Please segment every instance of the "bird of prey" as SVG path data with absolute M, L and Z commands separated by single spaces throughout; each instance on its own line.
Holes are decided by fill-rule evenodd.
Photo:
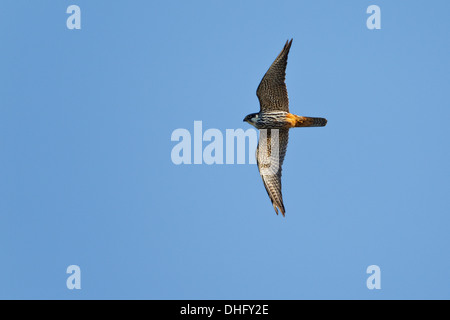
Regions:
M 276 213 L 278 214 L 278 210 L 285 216 L 285 209 L 282 196 L 281 185 L 282 165 L 285 157 L 288 141 L 289 129 L 296 127 L 322 127 L 327 124 L 327 120 L 323 118 L 299 116 L 289 113 L 289 103 L 285 80 L 285 71 L 287 64 L 288 54 L 292 43 L 292 39 L 287 41 L 279 55 L 276 58 L 262 79 L 257 89 L 256 93 L 260 103 L 260 111 L 246 116 L 243 121 L 252 125 L 260 131 L 260 137 L 256 151 L 256 157 L 258 168 L 266 190 L 269 196 Z

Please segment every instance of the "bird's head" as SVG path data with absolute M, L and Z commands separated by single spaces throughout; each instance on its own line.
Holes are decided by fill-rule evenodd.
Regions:
M 255 126 L 257 121 L 258 121 L 259 114 L 257 113 L 253 113 L 248 115 L 244 118 L 244 120 L 243 121 L 248 123 L 254 126 Z

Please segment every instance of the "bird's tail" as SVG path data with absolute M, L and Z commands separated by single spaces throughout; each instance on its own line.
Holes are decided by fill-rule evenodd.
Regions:
M 324 118 L 312 117 L 308 117 L 296 116 L 296 119 L 294 127 L 321 127 L 326 126 L 327 122 L 328 121 Z

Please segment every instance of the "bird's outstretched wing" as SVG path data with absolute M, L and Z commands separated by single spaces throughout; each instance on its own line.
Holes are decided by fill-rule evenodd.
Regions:
M 261 112 L 268 111 L 277 110 L 289 112 L 289 104 L 288 95 L 285 83 L 285 70 L 286 70 L 288 54 L 292 43 L 292 39 L 287 41 L 283 49 L 272 64 L 264 76 L 259 85 L 256 93 L 260 103 Z
M 281 188 L 282 165 L 285 157 L 288 141 L 289 129 L 274 129 L 268 130 L 262 129 L 260 132 L 260 137 L 256 153 L 256 157 L 258 168 L 265 186 L 267 192 L 270 198 L 276 213 L 278 214 L 278 209 L 285 217 L 285 210 L 282 195 Z

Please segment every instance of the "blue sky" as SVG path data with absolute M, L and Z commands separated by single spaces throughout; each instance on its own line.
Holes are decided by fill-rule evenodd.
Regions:
M 449 122 L 450 38 L 449 2 L 445 1 L 228 1 L 70 1 L 3 1 L 0 13 L 0 212 L 0 298 L 49 299 L 450 299 L 450 277 Z M 328 118 L 326 128 L 292 129 L 283 172 L 283 192 L 287 218 L 275 215 L 255 165 L 176 165 L 171 162 L 172 132 L 181 127 L 193 132 L 194 120 L 202 121 L 204 129 L 248 129 L 243 116 L 260 110 L 255 90 L 270 64 L 290 37 L 294 39 L 289 58 L 286 79 L 292 113 Z M 75 264 L 81 267 L 81 291 L 66 288 L 66 267 Z M 368 30 L 366 8 L 373 3 L 381 8 L 381 30 Z M 66 29 L 67 7 L 74 4 L 81 8 L 81 30 Z M 378 265 L 381 270 L 381 290 L 369 290 L 366 285 L 368 265 Z

